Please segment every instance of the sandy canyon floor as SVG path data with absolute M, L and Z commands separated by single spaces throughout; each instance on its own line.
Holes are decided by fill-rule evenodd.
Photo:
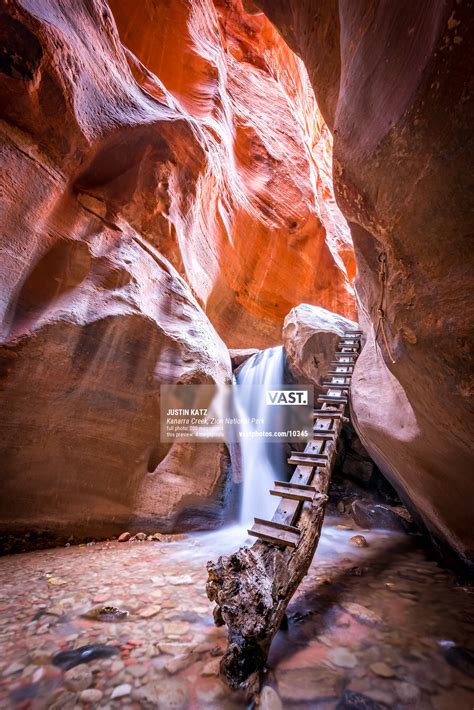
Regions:
M 218 665 L 226 644 L 226 629 L 213 626 L 212 608 L 205 595 L 206 561 L 234 550 L 245 538 L 242 529 L 233 528 L 211 534 L 191 535 L 173 542 L 107 542 L 12 555 L 0 558 L 0 632 L 2 652 L 0 658 L 0 708 L 176 708 L 229 710 L 248 707 L 243 697 L 230 691 L 218 678 Z M 266 710 L 301 708 L 367 708 L 413 708 L 443 710 L 467 710 L 474 707 L 473 657 L 466 649 L 472 644 L 474 617 L 471 591 L 425 555 L 416 538 L 382 531 L 364 532 L 369 547 L 359 548 L 349 542 L 355 532 L 344 528 L 345 519 L 332 519 L 326 523 L 317 556 L 288 609 L 289 629 L 279 632 L 272 647 L 260 707 Z M 100 644 L 114 655 L 96 658 L 66 670 L 52 663 L 58 652 Z M 91 617 L 90 610 L 111 605 L 130 612 L 123 620 L 101 621 Z

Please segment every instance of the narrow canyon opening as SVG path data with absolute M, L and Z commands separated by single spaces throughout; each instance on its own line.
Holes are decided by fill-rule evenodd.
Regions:
M 8 708 L 236 708 L 350 710 L 472 708 L 473 702 L 472 585 L 473 553 L 472 358 L 473 110 L 474 17 L 472 0 L 409 3 L 376 0 L 154 0 L 133 4 L 126 0 L 11 0 L 1 11 L 2 215 L 0 315 L 0 565 L 3 656 L 0 662 L 0 706 Z

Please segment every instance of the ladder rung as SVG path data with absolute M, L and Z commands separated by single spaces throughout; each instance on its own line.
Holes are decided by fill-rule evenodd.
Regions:
M 339 377 L 343 377 L 347 378 L 352 376 L 353 372 L 344 372 L 330 371 L 324 374 L 327 376 Z M 347 364 L 348 368 L 353 366 L 348 363 Z M 342 364 L 341 367 L 343 366 Z
M 274 481 L 274 486 L 285 486 L 292 489 L 312 492 L 316 492 L 316 488 L 311 485 L 291 482 L 291 481 L 287 482 L 281 481 Z
M 301 466 L 307 466 L 311 467 L 324 466 L 328 460 L 327 456 L 324 458 L 311 458 L 303 456 L 297 456 L 292 454 L 288 460 L 288 464 L 292 465 Z
M 323 388 L 347 390 L 350 388 L 350 383 L 341 383 L 323 382 L 322 386 Z
M 301 456 L 307 458 L 315 457 L 318 458 L 322 458 L 327 459 L 327 454 L 314 451 L 310 451 L 304 450 L 306 451 L 291 451 L 291 455 Z
M 334 430 L 313 429 L 313 434 L 312 439 L 314 439 L 324 441 L 331 441 L 336 433 Z
M 321 409 L 317 409 L 319 410 L 314 410 L 313 414 L 313 418 L 316 419 L 320 418 L 323 419 L 331 419 L 344 418 L 344 413 L 339 410 Z
M 295 548 L 297 546 L 299 539 L 299 534 L 287 532 L 283 530 L 279 531 L 269 526 L 255 523 L 252 528 L 248 530 L 249 534 L 258 538 L 264 541 L 283 546 L 291 547 Z
M 334 355 L 338 360 L 341 358 L 352 358 L 357 359 L 358 355 L 358 353 L 340 353 L 336 352 Z M 335 364 L 337 365 L 337 361 Z
M 339 396 L 322 395 L 317 398 L 317 402 L 329 403 L 342 404 L 347 404 L 348 402 L 348 398 Z
M 362 335 L 364 331 L 360 330 L 354 330 L 352 331 L 345 331 L 344 333 L 344 337 L 355 335 Z
M 277 521 L 272 520 L 268 520 L 262 519 L 255 517 L 253 521 L 257 524 L 268 526 L 278 530 L 294 533 L 300 535 L 300 530 L 298 527 L 284 524 Z
M 302 501 L 303 502 L 312 502 L 316 491 L 315 488 L 313 493 L 305 491 L 299 491 L 294 489 L 281 486 L 281 487 L 274 488 L 269 491 L 271 495 L 278 496 L 285 499 Z

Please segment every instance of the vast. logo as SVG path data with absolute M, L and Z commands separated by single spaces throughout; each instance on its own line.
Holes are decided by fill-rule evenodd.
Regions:
M 308 405 L 308 392 L 304 390 L 268 390 L 266 393 L 266 405 Z

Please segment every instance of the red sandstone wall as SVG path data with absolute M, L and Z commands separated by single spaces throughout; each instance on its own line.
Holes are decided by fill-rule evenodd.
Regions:
M 353 377 L 353 404 L 358 429 L 370 454 L 419 513 L 435 539 L 466 559 L 473 557 L 472 501 L 474 497 L 472 402 L 472 235 L 474 231 L 474 158 L 472 132 L 474 121 L 474 18 L 471 2 L 451 0 L 443 2 L 400 0 L 262 0 L 258 2 L 306 64 L 321 109 L 334 134 L 334 178 L 337 200 L 350 224 L 358 266 L 357 291 L 360 319 L 368 338 Z M 378 257 L 383 250 L 387 255 L 388 275 L 385 304 L 387 337 L 394 363 L 377 331 L 380 290 Z
M 178 108 L 195 133 L 194 147 L 187 138 L 173 149 L 202 156 L 202 163 L 186 185 L 179 184 L 174 164 L 163 165 L 165 213 L 151 221 L 151 210 L 136 209 L 141 228 L 185 276 L 221 336 L 230 347 L 265 346 L 281 342 L 281 325 L 290 308 L 302 302 L 315 303 L 352 318 L 355 312 L 351 285 L 355 270 L 351 241 L 346 224 L 335 203 L 331 177 L 331 136 L 319 112 L 304 67 L 262 13 L 250 14 L 243 9 L 239 0 L 228 2 L 210 0 L 134 3 L 124 0 L 112 0 L 111 5 L 123 45 L 130 51 L 129 62 L 140 85 L 158 99 Z

